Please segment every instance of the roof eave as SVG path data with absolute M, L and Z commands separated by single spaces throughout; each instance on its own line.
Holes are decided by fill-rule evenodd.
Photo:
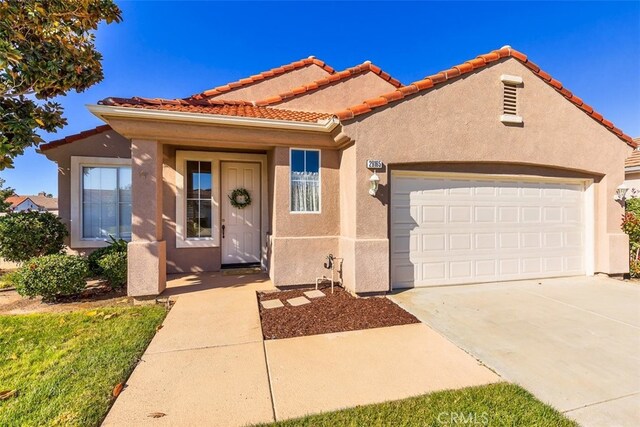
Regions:
M 159 110 L 91 104 L 86 106 L 90 112 L 108 124 L 109 118 L 124 118 L 138 120 L 156 120 L 174 122 L 228 126 L 261 128 L 324 133 L 331 133 L 340 123 L 336 116 L 316 122 L 305 122 L 271 119 L 220 115 Z

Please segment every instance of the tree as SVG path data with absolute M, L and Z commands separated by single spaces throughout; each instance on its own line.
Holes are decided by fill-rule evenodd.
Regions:
M 54 132 L 66 124 L 62 106 L 51 99 L 73 90 L 79 93 L 103 79 L 102 56 L 94 47 L 95 31 L 101 22 L 121 22 L 121 10 L 110 0 L 0 0 L 0 170 L 13 166 L 13 159 L 29 147 L 43 142 L 36 131 Z
M 11 205 L 10 203 L 6 201 L 7 198 L 16 195 L 15 190 L 11 187 L 4 187 L 5 181 L 4 179 L 0 178 L 0 212 L 4 213 L 8 212 L 8 210 Z

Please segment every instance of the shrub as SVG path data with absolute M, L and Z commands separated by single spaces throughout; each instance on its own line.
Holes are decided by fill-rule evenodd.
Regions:
M 99 263 L 100 259 L 101 259 L 106 255 L 112 253 L 126 253 L 127 249 L 127 242 L 121 239 L 117 240 L 112 236 L 110 236 L 111 240 L 108 246 L 100 248 L 91 253 L 88 257 L 89 267 L 91 274 L 95 276 L 102 276 L 103 272 L 102 268 Z
M 25 263 L 18 271 L 14 280 L 17 292 L 21 295 L 31 297 L 42 296 L 45 301 L 53 300 L 57 297 L 73 295 L 80 293 L 85 289 L 88 272 L 87 261 L 82 257 L 60 254 L 54 254 L 31 259 Z
M 621 229 L 629 236 L 629 246 L 630 276 L 634 278 L 640 277 L 640 216 L 631 210 L 627 209 L 622 219 Z M 640 209 L 640 203 L 632 203 L 631 209 Z M 638 200 L 639 199 L 631 199 L 627 202 Z
M 107 280 L 112 288 L 120 288 L 126 284 L 127 280 L 127 252 L 114 252 L 108 253 L 98 260 L 98 264 L 102 271 L 102 277 Z
M 0 276 L 0 289 L 15 287 L 15 280 L 17 276 L 17 270 L 12 270 L 14 271 L 10 271 L 6 272 Z
M 0 257 L 12 262 L 23 263 L 34 257 L 61 253 L 64 247 L 64 239 L 68 234 L 65 226 L 58 217 L 48 212 L 44 213 L 33 211 L 25 211 L 21 212 L 10 213 L 0 218 Z

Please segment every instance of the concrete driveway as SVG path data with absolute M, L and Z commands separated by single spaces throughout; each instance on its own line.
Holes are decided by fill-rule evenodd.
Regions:
M 570 278 L 446 287 L 414 289 L 394 294 L 392 299 L 506 379 L 520 384 L 544 401 L 554 406 L 584 426 L 640 426 L 640 284 L 623 282 L 603 277 L 576 277 Z

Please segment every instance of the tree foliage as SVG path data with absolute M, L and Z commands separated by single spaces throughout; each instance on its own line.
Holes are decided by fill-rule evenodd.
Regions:
M 13 158 L 23 153 L 25 149 L 42 141 L 36 131 L 54 132 L 66 124 L 62 106 L 51 99 L 72 90 L 80 92 L 103 79 L 102 57 L 95 47 L 95 31 L 101 22 L 121 22 L 121 10 L 110 0 L 0 0 L 0 170 L 13 166 Z
M 8 212 L 8 210 L 11 204 L 6 201 L 7 198 L 16 195 L 15 190 L 11 187 L 3 187 L 6 181 L 0 177 L 0 213 Z

